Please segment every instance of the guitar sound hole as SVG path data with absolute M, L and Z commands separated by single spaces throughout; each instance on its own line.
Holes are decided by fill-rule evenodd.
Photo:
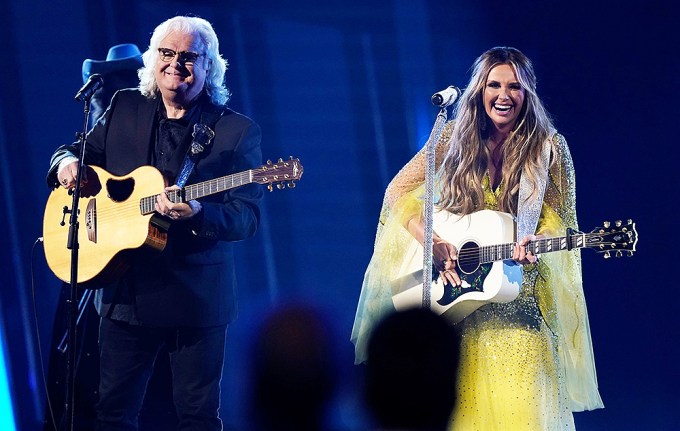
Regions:
M 466 242 L 460 249 L 458 253 L 458 264 L 459 268 L 463 273 L 470 274 L 474 272 L 478 268 L 480 263 L 479 252 L 479 248 L 477 244 L 473 242 Z
M 120 202 L 124 201 L 129 198 L 133 191 L 134 190 L 135 182 L 133 178 L 127 178 L 122 180 L 117 180 L 111 179 L 107 180 L 107 187 L 108 197 L 112 200 L 116 202 Z

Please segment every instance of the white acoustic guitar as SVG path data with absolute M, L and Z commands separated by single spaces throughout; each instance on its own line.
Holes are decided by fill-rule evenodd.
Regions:
M 78 244 L 79 248 L 77 283 L 83 283 L 96 278 L 102 281 L 111 280 L 127 268 L 129 259 L 139 257 L 140 250 L 161 251 L 167 243 L 167 230 L 171 223 L 169 219 L 159 216 L 154 211 L 157 195 L 163 192 L 165 182 L 161 173 L 152 166 L 143 166 L 124 176 L 115 176 L 98 166 L 88 166 L 87 177 L 88 181 L 81 191 L 78 215 Z M 294 182 L 302 177 L 303 168 L 299 160 L 291 158 L 285 161 L 281 159 L 275 164 L 270 161 L 260 167 L 188 186 L 176 191 L 166 193 L 174 203 L 190 201 L 252 183 L 267 185 L 271 192 L 275 183 L 277 188 L 294 187 Z M 59 187 L 51 192 L 46 205 L 43 223 L 44 248 L 48 265 L 57 277 L 66 282 L 71 280 L 71 251 L 67 248 L 70 226 L 69 220 L 72 203 L 72 191 Z
M 430 307 L 435 313 L 443 315 L 452 323 L 458 323 L 478 308 L 491 302 L 500 303 L 512 301 L 518 296 L 522 279 L 522 267 L 511 259 L 516 244 L 515 225 L 512 216 L 506 213 L 484 210 L 461 217 L 439 209 L 433 215 L 433 230 L 443 239 L 457 247 L 458 253 L 457 270 L 462 282 L 461 286 L 445 285 L 434 271 L 430 294 Z M 637 231 L 633 222 L 629 220 L 625 224 L 619 221 L 612 224 L 608 222 L 588 233 L 576 232 L 569 228 L 565 237 L 539 239 L 528 244 L 526 249 L 536 254 L 581 248 L 589 248 L 602 253 L 608 259 L 612 253 L 618 257 L 625 251 L 631 257 L 637 244 Z M 423 305 L 423 247 L 414 241 L 398 274 L 392 285 L 392 298 L 395 308 L 399 310 Z

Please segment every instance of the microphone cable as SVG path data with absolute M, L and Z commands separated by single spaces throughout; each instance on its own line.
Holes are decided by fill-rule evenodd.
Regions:
M 37 305 L 35 282 L 34 260 L 36 247 L 38 243 L 43 243 L 43 237 L 38 237 L 31 248 L 30 270 L 31 278 L 31 290 L 35 325 L 35 329 L 41 376 L 46 397 L 46 402 L 52 425 L 55 431 L 58 431 L 58 429 L 54 414 L 54 410 L 51 401 L 50 393 L 49 393 L 42 348 L 41 343 Z

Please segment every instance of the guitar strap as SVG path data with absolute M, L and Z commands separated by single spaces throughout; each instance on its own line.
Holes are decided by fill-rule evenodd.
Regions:
M 535 233 L 541 211 L 544 196 L 547 184 L 550 158 L 552 145 L 551 139 L 547 139 L 544 143 L 541 156 L 541 170 L 536 180 L 536 187 L 538 188 L 537 199 L 529 200 L 533 190 L 533 186 L 525 174 L 523 173 L 520 179 L 520 186 L 518 202 L 517 231 L 517 242 L 526 236 Z
M 192 142 L 186 154 L 180 171 L 175 182 L 180 188 L 184 186 L 195 165 L 201 157 L 205 149 L 209 147 L 215 135 L 214 126 L 224 113 L 224 109 L 210 105 L 210 108 L 204 110 L 201 114 L 199 122 L 194 125 L 194 129 L 192 133 Z

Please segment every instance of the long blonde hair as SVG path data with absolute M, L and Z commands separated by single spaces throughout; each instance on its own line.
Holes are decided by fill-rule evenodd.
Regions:
M 551 120 L 536 92 L 536 78 L 531 61 L 517 49 L 509 47 L 495 47 L 482 54 L 473 64 L 471 79 L 454 111 L 455 122 L 447 155 L 438 174 L 442 189 L 439 205 L 457 214 L 468 214 L 484 208 L 483 180 L 490 157 L 485 142 L 488 137 L 487 124 L 490 120 L 487 116 L 483 101 L 483 95 L 489 73 L 496 65 L 507 64 L 513 68 L 519 82 L 525 91 L 525 99 L 516 123 L 503 146 L 503 162 L 501 194 L 499 198 L 499 210 L 516 215 L 518 205 L 519 179 L 524 172 L 535 188 L 529 199 L 537 195 L 537 177 L 541 167 L 541 154 L 544 143 L 555 131 Z

